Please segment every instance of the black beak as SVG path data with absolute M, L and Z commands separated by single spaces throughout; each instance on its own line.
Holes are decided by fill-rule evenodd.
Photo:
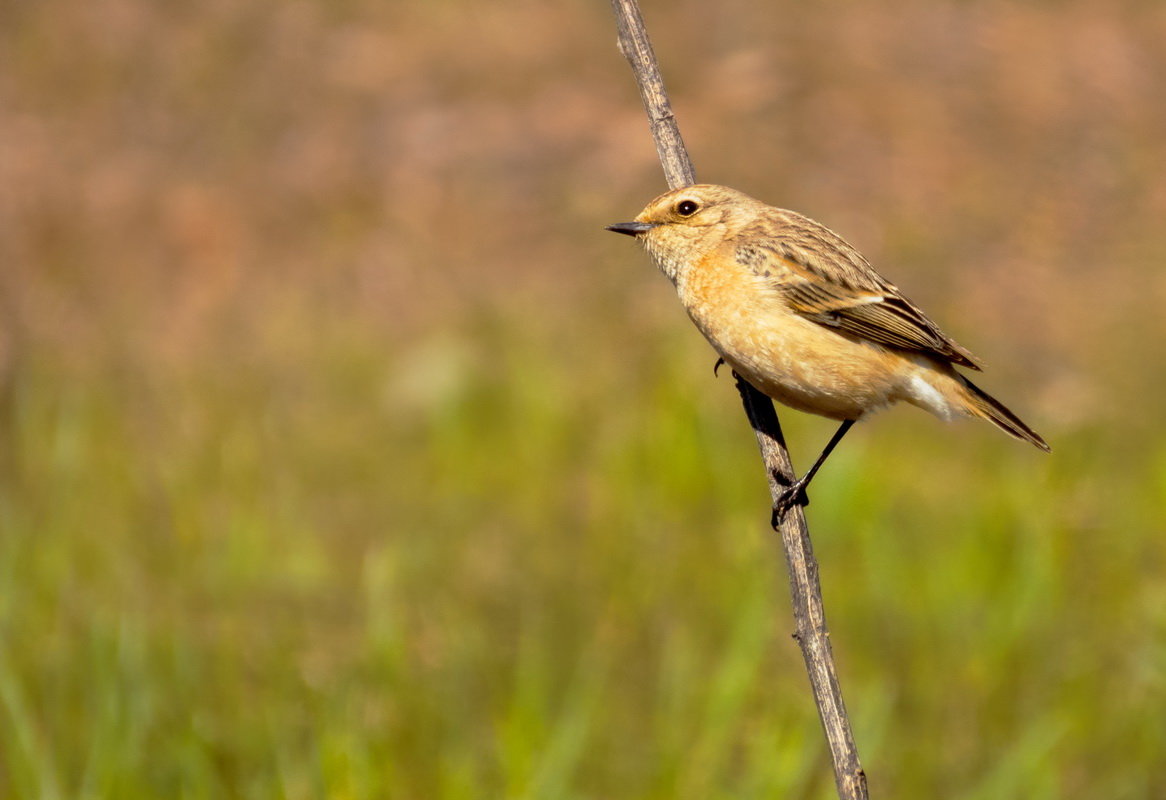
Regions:
M 646 232 L 657 226 L 657 223 L 635 222 L 624 222 L 606 226 L 606 230 L 624 234 L 631 236 L 637 236 Z

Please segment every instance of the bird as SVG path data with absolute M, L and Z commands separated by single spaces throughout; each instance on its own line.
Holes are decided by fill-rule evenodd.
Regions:
M 1050 453 L 1047 442 L 1004 405 L 970 381 L 956 367 L 980 371 L 982 362 L 938 327 L 914 302 L 874 269 L 862 254 L 829 228 L 796 212 L 771 206 L 737 190 L 715 184 L 695 184 L 666 192 L 651 201 L 633 221 L 608 225 L 607 230 L 636 238 L 673 285 L 688 315 L 719 355 L 715 368 L 724 363 L 762 393 L 786 406 L 842 422 L 809 471 L 782 491 L 773 508 L 774 525 L 792 506 L 808 504 L 807 488 L 827 458 L 853 425 L 878 410 L 904 401 L 947 421 L 963 415 L 987 420 L 1011 436 Z

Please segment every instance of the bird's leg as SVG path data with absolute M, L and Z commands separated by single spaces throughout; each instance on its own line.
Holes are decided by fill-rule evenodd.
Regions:
M 856 420 L 845 420 L 836 431 L 818 458 L 809 470 L 799 479 L 784 489 L 774 504 L 771 520 L 771 525 L 776 528 L 778 524 L 791 507 L 797 505 L 808 506 L 809 500 L 805 490 L 827 458 L 849 430 Z

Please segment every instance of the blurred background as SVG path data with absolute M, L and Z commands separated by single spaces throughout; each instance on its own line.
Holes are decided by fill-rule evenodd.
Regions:
M 209 0 L 198 4 L 43 0 L 0 5 L 0 797 L 18 798 L 831 798 L 834 787 L 790 618 L 784 563 L 769 531 L 765 479 L 733 385 L 644 254 L 602 226 L 628 219 L 665 186 L 607 2 Z M 851 435 L 817 481 L 809 509 L 837 659 L 874 798 L 1166 798 L 1166 441 L 1161 420 L 1166 332 L 1166 5 L 1144 2 L 661 2 L 645 0 L 645 13 L 698 175 L 810 215 L 839 231 L 989 367 L 981 382 L 1050 440 L 1050 457 L 977 423 L 945 425 L 910 407 L 881 414 Z M 795 462 L 804 469 L 834 425 L 790 411 L 781 413 Z

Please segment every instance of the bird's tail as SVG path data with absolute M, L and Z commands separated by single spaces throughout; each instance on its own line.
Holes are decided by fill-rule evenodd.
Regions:
M 965 390 L 968 410 L 974 415 L 990 421 L 1002 430 L 1015 438 L 1028 442 L 1046 452 L 1050 452 L 1051 448 L 1037 433 L 1000 402 L 979 388 L 965 377 L 957 373 L 960 382 Z

